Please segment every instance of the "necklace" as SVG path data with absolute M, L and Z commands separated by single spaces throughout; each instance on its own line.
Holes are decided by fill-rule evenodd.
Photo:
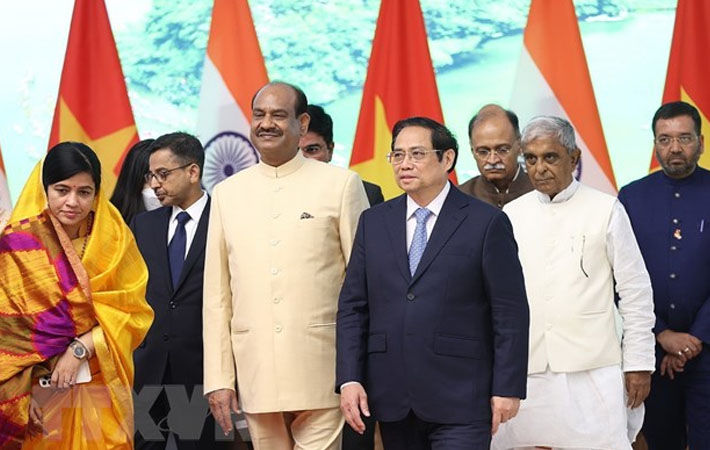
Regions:
M 86 248 L 92 229 L 93 225 L 94 213 L 93 211 L 90 211 L 88 216 L 87 219 L 87 226 L 86 233 L 84 237 L 84 241 L 82 245 L 82 249 L 80 253 L 79 258 L 80 260 L 83 259 L 84 253 L 85 255 Z

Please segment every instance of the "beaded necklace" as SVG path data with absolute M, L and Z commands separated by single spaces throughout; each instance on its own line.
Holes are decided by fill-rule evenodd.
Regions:
M 87 243 L 92 230 L 94 217 L 94 212 L 90 211 L 87 217 L 87 225 L 86 232 L 84 237 L 84 241 L 82 245 L 82 249 L 80 253 L 79 258 L 80 260 L 83 259 L 84 254 L 85 254 Z

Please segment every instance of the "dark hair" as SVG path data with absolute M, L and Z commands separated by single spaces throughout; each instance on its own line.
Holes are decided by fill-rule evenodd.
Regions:
M 52 147 L 48 152 L 45 158 L 42 169 L 42 181 L 45 192 L 47 192 L 49 185 L 68 179 L 79 173 L 87 173 L 91 176 L 94 183 L 96 192 L 100 189 L 101 181 L 101 165 L 97 156 L 93 150 L 85 144 L 77 142 L 68 141 L 62 142 Z
M 307 105 L 307 112 L 310 117 L 310 120 L 308 128 L 308 132 L 312 132 L 317 134 L 323 138 L 325 142 L 329 147 L 333 145 L 333 122 L 331 116 L 325 112 L 325 111 L 321 106 L 315 105 Z
M 652 120 L 652 130 L 655 138 L 656 132 L 655 127 L 658 120 L 663 119 L 669 119 L 681 116 L 690 116 L 694 123 L 694 131 L 699 137 L 701 134 L 701 120 L 698 111 L 694 106 L 682 101 L 664 103 L 655 113 Z
M 197 164 L 200 169 L 200 179 L 202 176 L 205 157 L 203 146 L 197 138 L 187 133 L 181 132 L 176 132 L 159 136 L 153 143 L 149 149 L 151 154 L 159 150 L 168 148 L 175 155 L 182 165 L 193 163 Z
M 142 196 L 142 191 L 145 184 L 145 175 L 149 169 L 150 148 L 155 139 L 147 139 L 138 142 L 132 146 L 126 155 L 112 195 L 110 201 L 120 212 L 126 223 L 130 223 L 135 216 L 139 213 L 145 211 L 145 207 Z
M 521 134 L 519 124 L 519 120 L 516 114 L 511 111 L 506 109 L 502 109 L 506 116 L 514 131 L 515 138 L 520 140 Z M 475 114 L 470 120 L 468 126 L 468 135 L 470 139 L 475 123 L 479 117 L 480 110 L 479 113 Z
M 282 85 L 287 87 L 291 89 L 294 93 L 296 98 L 294 107 L 296 118 L 303 114 L 307 112 L 308 103 L 307 98 L 303 90 L 296 86 L 292 84 L 286 82 L 280 81 L 272 81 L 259 88 L 253 96 L 251 102 L 251 106 L 253 110 L 253 108 L 256 97 L 262 90 L 268 86 Z
M 458 144 L 453 134 L 448 128 L 432 119 L 424 117 L 411 117 L 400 120 L 394 125 L 392 135 L 391 149 L 393 150 L 395 141 L 398 135 L 404 128 L 411 127 L 421 127 L 430 130 L 433 149 L 441 150 L 454 149 L 455 156 L 451 167 L 447 172 L 452 172 L 455 167 L 458 155 Z M 437 156 L 440 162 L 443 158 L 443 152 L 437 152 Z

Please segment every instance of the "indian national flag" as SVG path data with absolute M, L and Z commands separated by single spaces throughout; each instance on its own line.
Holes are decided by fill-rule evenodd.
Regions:
M 524 42 L 511 102 L 511 109 L 519 115 L 522 125 L 536 115 L 551 115 L 561 117 L 569 121 L 575 129 L 577 143 L 582 153 L 576 176 L 580 181 L 604 192 L 615 195 L 617 190 L 615 179 L 605 140 L 584 52 L 577 19 L 572 0 L 532 0 L 524 35 Z
M 198 122 L 198 135 L 205 148 L 205 162 L 203 183 L 209 192 L 214 185 L 235 173 L 258 162 L 258 154 L 249 140 L 251 113 L 251 99 L 258 89 L 269 81 L 247 0 L 214 0 L 212 19 L 203 73 Z

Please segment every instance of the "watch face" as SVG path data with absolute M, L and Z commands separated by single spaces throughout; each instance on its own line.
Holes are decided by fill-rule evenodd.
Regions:
M 73 355 L 77 358 L 81 359 L 85 357 L 86 353 L 86 351 L 84 347 L 80 345 L 76 344 L 75 344 L 73 348 Z

